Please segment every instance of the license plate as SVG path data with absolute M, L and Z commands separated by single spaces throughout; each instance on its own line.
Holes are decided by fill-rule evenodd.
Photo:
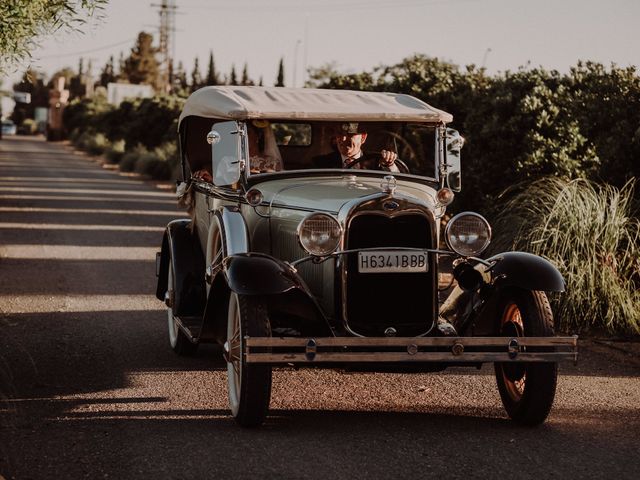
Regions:
M 386 251 L 382 252 L 359 252 L 358 257 L 358 273 L 423 273 L 428 271 L 428 253 L 424 252 L 392 251 Z

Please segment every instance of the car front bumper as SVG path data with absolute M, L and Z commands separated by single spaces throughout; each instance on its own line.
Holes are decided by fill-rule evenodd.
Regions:
M 277 337 L 245 337 L 245 359 L 247 363 L 264 364 L 294 364 L 393 363 L 443 363 L 447 364 L 501 362 L 554 362 L 570 360 L 577 364 L 578 351 L 577 336 L 568 337 L 412 337 L 325 337 L 319 338 Z

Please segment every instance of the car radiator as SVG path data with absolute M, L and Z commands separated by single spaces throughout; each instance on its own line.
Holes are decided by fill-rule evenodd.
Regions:
M 343 312 L 345 322 L 352 331 L 362 336 L 417 336 L 429 332 L 435 319 L 435 304 L 437 269 L 435 257 L 430 254 L 428 271 L 420 273 L 395 272 L 391 273 L 358 273 L 358 253 L 349 253 L 344 264 L 342 273 L 346 283 L 343 287 Z M 432 248 L 433 228 L 432 221 L 425 216 L 417 214 L 398 215 L 394 217 L 366 214 L 361 214 L 351 219 L 346 240 L 347 250 L 376 247 L 397 247 Z

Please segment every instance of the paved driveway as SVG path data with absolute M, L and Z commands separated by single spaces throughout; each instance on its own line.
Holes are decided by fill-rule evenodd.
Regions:
M 0 409 L 0 474 L 6 478 L 123 478 L 183 479 L 188 478 L 499 478 L 638 478 L 640 470 L 640 356 L 623 352 L 629 345 L 583 342 L 580 366 L 562 365 L 555 407 L 546 425 L 532 429 L 516 427 L 506 417 L 499 400 L 491 368 L 454 370 L 452 374 L 410 375 L 386 374 L 341 374 L 331 371 L 276 371 L 274 379 L 272 415 L 262 430 L 241 430 L 227 414 L 226 379 L 219 349 L 204 346 L 194 359 L 174 357 L 168 346 L 163 305 L 154 298 L 154 259 L 165 223 L 183 214 L 175 209 L 174 196 L 134 177 L 122 176 L 58 144 L 18 137 L 0 140 L 0 351 L 1 389 L 8 397 Z

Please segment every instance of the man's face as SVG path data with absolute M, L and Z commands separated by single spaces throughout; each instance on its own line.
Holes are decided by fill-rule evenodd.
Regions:
M 362 144 L 364 144 L 366 140 L 366 133 L 360 133 L 356 134 L 350 134 L 336 135 L 334 138 L 339 151 L 342 155 L 348 157 L 352 157 L 356 156 L 360 153 Z

